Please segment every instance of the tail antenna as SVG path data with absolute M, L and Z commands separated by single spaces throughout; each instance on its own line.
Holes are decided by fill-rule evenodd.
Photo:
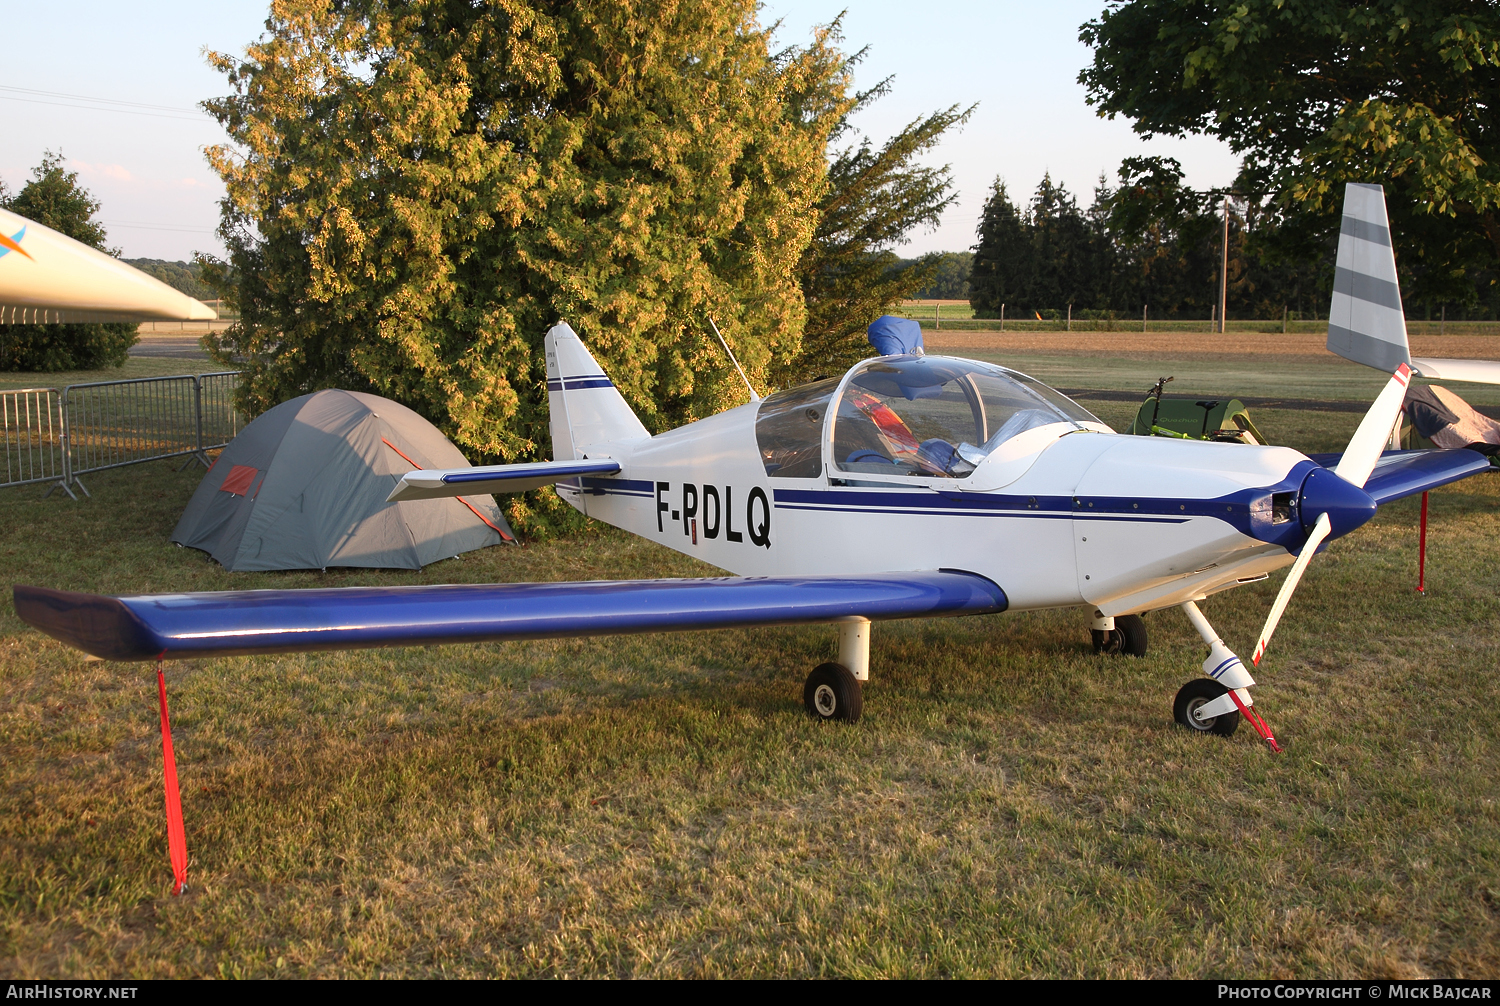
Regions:
M 709 323 L 729 358 L 734 365 L 746 385 L 752 400 L 757 402 L 761 400 L 761 396 L 757 393 L 726 341 L 713 319 L 708 317 Z

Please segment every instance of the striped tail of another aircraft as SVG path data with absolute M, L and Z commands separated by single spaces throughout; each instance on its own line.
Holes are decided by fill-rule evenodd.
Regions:
M 1417 376 L 1431 379 L 1500 384 L 1500 362 L 1462 359 L 1418 358 L 1411 357 L 1383 188 L 1378 184 L 1349 183 L 1346 187 L 1326 348 L 1352 361 L 1389 373 L 1406 363 Z

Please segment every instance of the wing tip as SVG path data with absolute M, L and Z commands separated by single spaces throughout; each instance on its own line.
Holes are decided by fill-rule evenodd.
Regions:
M 93 656 L 108 660 L 135 661 L 155 659 L 159 649 L 147 630 L 118 598 L 101 595 L 57 590 L 18 584 L 13 586 L 13 597 L 17 615 L 25 623 L 56 639 Z

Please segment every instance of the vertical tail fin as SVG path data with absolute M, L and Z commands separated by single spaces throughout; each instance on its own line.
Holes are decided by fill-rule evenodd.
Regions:
M 569 325 L 560 323 L 548 331 L 545 342 L 547 383 L 554 460 L 575 460 L 591 445 L 647 438 L 649 433 Z
M 1411 365 L 1409 347 L 1383 190 L 1381 185 L 1351 183 L 1347 184 L 1339 242 L 1326 348 L 1347 359 L 1390 373 L 1403 364 Z

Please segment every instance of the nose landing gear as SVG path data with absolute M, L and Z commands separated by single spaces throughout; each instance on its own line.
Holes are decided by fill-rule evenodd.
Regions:
M 1202 667 L 1206 678 L 1194 679 L 1180 689 L 1174 701 L 1174 719 L 1180 724 L 1196 731 L 1228 736 L 1236 730 L 1241 713 L 1275 753 L 1282 750 L 1266 723 L 1252 707 L 1254 702 L 1248 689 L 1256 683 L 1238 657 L 1228 649 L 1193 601 L 1180 605 L 1183 611 L 1211 650 Z
M 1173 704 L 1174 719 L 1179 724 L 1195 731 L 1212 733 L 1221 736 L 1231 736 L 1239 726 L 1240 714 L 1236 709 L 1216 715 L 1203 715 L 1203 711 L 1225 696 L 1229 690 L 1226 686 L 1210 678 L 1197 678 L 1188 682 L 1178 691 Z

